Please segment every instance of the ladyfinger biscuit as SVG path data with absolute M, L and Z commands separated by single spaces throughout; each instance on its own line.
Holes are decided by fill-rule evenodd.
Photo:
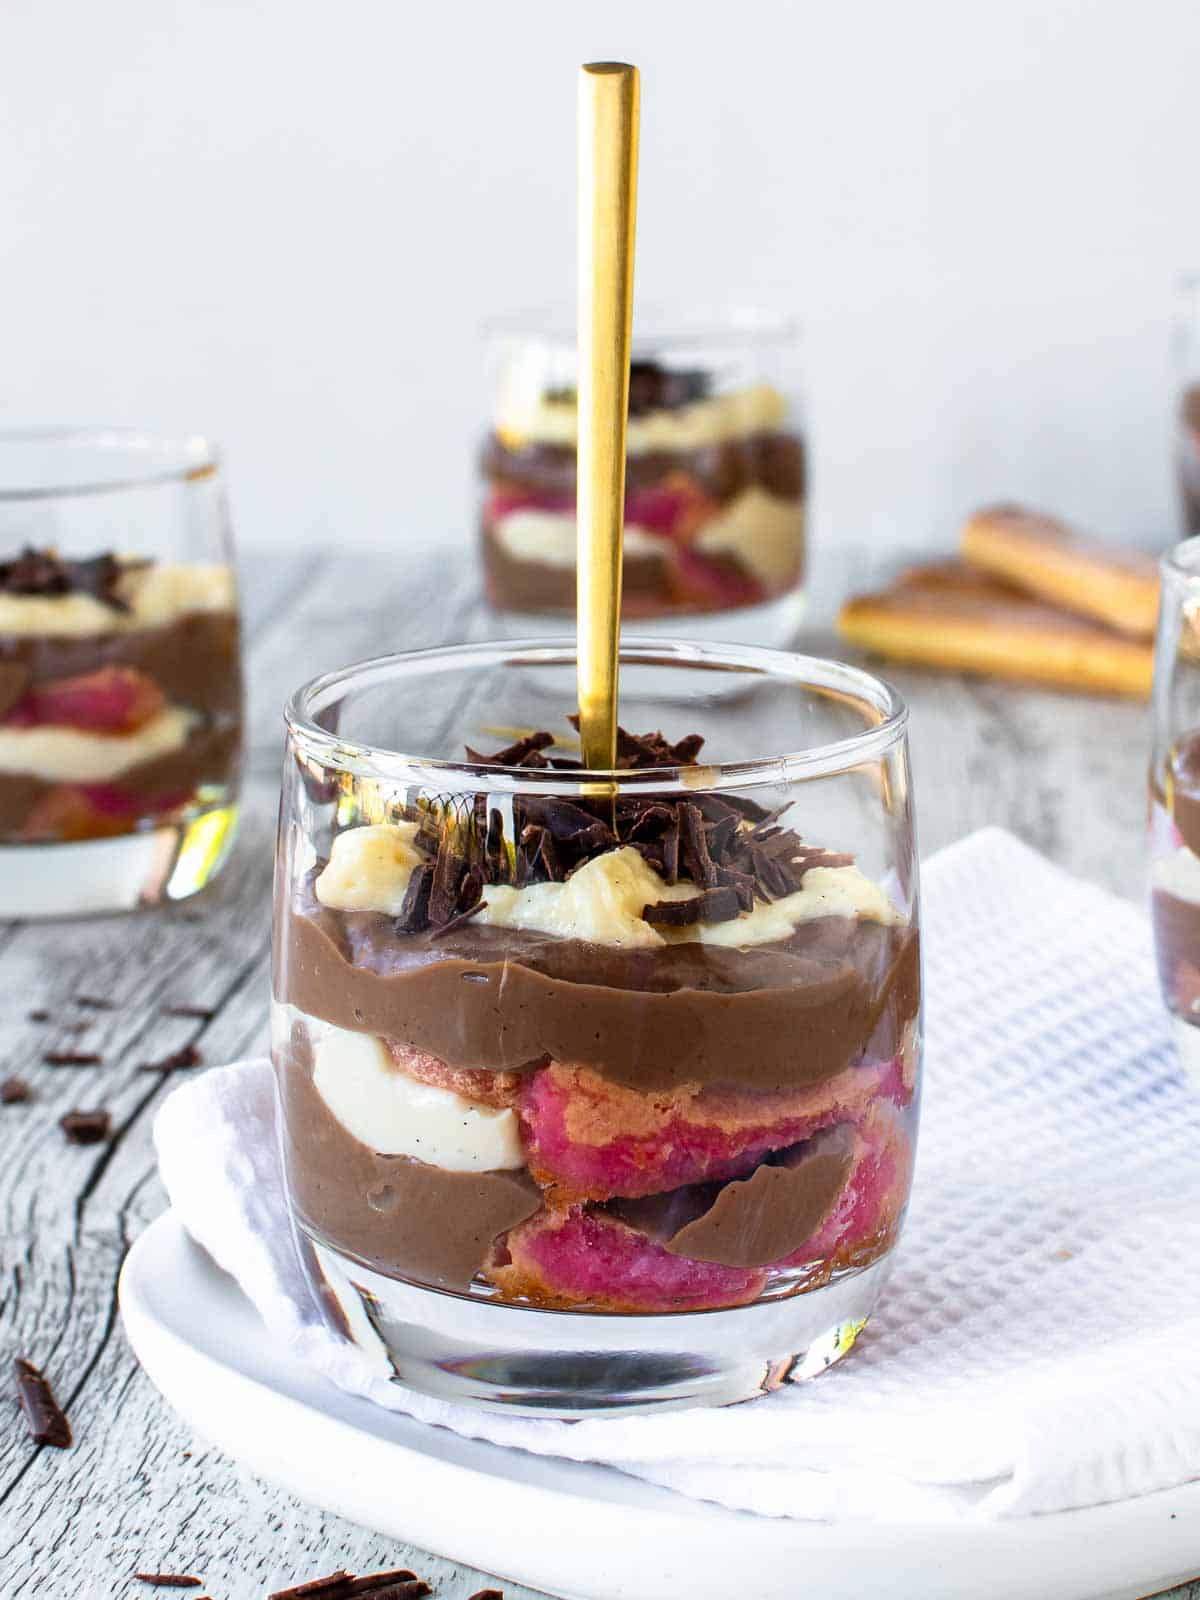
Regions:
M 837 628 L 846 641 L 898 660 L 936 668 L 1002 677 L 1088 692 L 1148 698 L 1152 679 L 1153 651 L 1150 643 L 1126 637 L 1022 594 L 1016 587 L 952 562 L 908 569 L 887 591 L 850 599 L 841 610 Z
M 1053 518 L 1010 506 L 998 506 L 977 512 L 962 529 L 960 548 L 963 558 L 971 565 L 1012 582 L 1032 594 L 1134 636 L 1152 638 L 1156 626 L 1159 586 L 1156 562 L 1143 552 L 1112 545 L 1077 532 Z

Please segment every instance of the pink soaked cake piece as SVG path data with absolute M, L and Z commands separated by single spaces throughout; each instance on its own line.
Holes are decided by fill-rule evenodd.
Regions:
M 850 1171 L 833 1205 L 811 1235 L 784 1258 L 765 1267 L 742 1267 L 689 1259 L 620 1218 L 587 1205 L 546 1209 L 508 1233 L 487 1270 L 487 1276 L 509 1295 L 556 1307 L 591 1305 L 604 1310 L 646 1313 L 704 1309 L 748 1303 L 766 1289 L 772 1272 L 804 1266 L 823 1267 L 819 1282 L 834 1268 L 864 1265 L 883 1254 L 893 1241 L 909 1185 L 912 1152 L 900 1116 L 892 1105 L 882 1101 L 874 1103 L 854 1132 Z
M 519 1101 L 529 1167 L 534 1178 L 551 1192 L 555 1203 L 649 1196 L 699 1182 L 720 1181 L 746 1172 L 768 1153 L 802 1142 L 833 1123 L 860 1121 L 879 1097 L 906 1099 L 903 1062 L 898 1057 L 885 1063 L 846 1068 L 828 1081 L 810 1088 L 767 1091 L 691 1086 L 649 1095 L 611 1082 L 588 1068 L 554 1062 L 529 1078 Z
M 631 1312 L 694 1311 L 744 1304 L 756 1298 L 766 1284 L 766 1271 L 693 1261 L 672 1254 L 661 1244 L 614 1217 L 577 1205 L 561 1210 L 546 1210 L 509 1232 L 485 1275 L 509 1296 L 556 1308 L 592 1305 L 603 1310 Z

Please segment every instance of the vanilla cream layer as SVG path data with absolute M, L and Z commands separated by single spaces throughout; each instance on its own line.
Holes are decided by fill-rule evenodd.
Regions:
M 477 1105 L 448 1090 L 413 1080 L 398 1069 L 378 1037 L 309 1022 L 315 1031 L 313 1084 L 330 1111 L 355 1139 L 381 1155 L 402 1155 L 452 1171 L 494 1171 L 518 1168 L 525 1164 L 515 1111 Z
M 1184 901 L 1200 904 L 1200 858 L 1186 846 L 1181 846 L 1172 853 L 1157 860 L 1154 865 L 1152 874 L 1154 887 Z
M 768 589 L 781 589 L 796 578 L 804 526 L 803 504 L 775 496 L 757 485 L 740 493 L 720 514 L 701 529 L 693 541 L 694 548 L 708 556 L 732 555 Z M 497 519 L 493 535 L 512 559 L 564 570 L 575 570 L 577 547 L 575 514 L 523 509 Z M 628 557 L 669 555 L 676 541 L 630 522 L 624 530 L 624 551 Z
M 196 719 L 195 714 L 181 708 L 167 708 L 133 732 L 122 734 L 100 734 L 59 725 L 24 727 L 0 727 L 0 775 L 27 775 L 49 783 L 99 783 L 113 780 L 143 762 L 171 754 L 183 746 Z
M 770 385 L 760 385 L 704 399 L 685 406 L 630 418 L 627 427 L 627 454 L 636 455 L 657 451 L 684 452 L 773 430 L 787 419 L 787 401 Z M 495 427 L 498 437 L 509 449 L 519 449 L 534 443 L 574 448 L 577 440 L 577 417 L 575 400 L 548 399 L 541 389 L 541 372 L 525 373 L 517 368 L 511 370 L 500 394 Z
M 575 570 L 577 554 L 577 522 L 574 512 L 569 513 L 523 509 L 501 517 L 495 524 L 494 535 L 510 557 L 518 561 L 565 570 Z M 672 541 L 632 523 L 624 528 L 624 554 L 629 557 L 661 557 L 670 551 Z
M 802 923 L 826 916 L 842 916 L 887 924 L 900 922 L 900 914 L 880 886 L 853 867 L 810 867 L 796 892 L 719 923 L 698 923 L 680 928 L 656 928 L 642 919 L 647 904 L 693 899 L 702 892 L 691 883 L 666 884 L 634 848 L 627 846 L 597 856 L 560 883 L 538 883 L 521 888 L 488 884 L 482 892 L 486 907 L 475 916 L 480 924 L 626 948 L 652 948 L 680 942 L 697 942 L 735 948 L 784 940 Z M 379 824 L 345 831 L 334 840 L 330 861 L 314 885 L 318 901 L 332 909 L 374 910 L 396 915 L 411 871 L 422 860 L 407 839 L 381 837 L 412 824 Z
M 187 613 L 233 611 L 236 602 L 234 573 L 226 564 L 154 564 L 144 568 L 132 567 L 117 582 L 117 593 L 130 609 L 121 612 L 88 594 L 74 593 L 53 596 L 0 593 L 0 636 L 80 637 L 128 632 L 166 625 Z
M 732 556 L 768 590 L 777 590 L 794 582 L 798 574 L 804 526 L 803 502 L 781 499 L 756 484 L 737 496 L 721 514 L 701 528 L 694 541 L 694 548 L 706 556 Z

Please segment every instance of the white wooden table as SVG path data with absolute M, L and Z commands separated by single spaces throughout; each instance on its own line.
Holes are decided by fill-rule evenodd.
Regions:
M 242 832 L 235 856 L 212 891 L 192 905 L 128 918 L 49 925 L 0 925 L 0 1078 L 16 1072 L 34 1084 L 34 1104 L 0 1108 L 0 1539 L 0 1598 L 97 1600 L 151 1593 L 127 1580 L 135 1569 L 201 1573 L 214 1600 L 256 1600 L 274 1588 L 341 1567 L 362 1571 L 410 1564 L 431 1582 L 440 1600 L 463 1600 L 486 1582 L 483 1575 L 388 1542 L 254 1480 L 179 1424 L 135 1364 L 122 1334 L 116 1304 L 117 1274 L 130 1241 L 164 1206 L 149 1139 L 151 1120 L 168 1084 L 136 1067 L 193 1040 L 211 1064 L 263 1050 L 266 1042 L 271 856 L 283 699 L 301 679 L 358 657 L 484 634 L 473 561 L 453 548 L 415 574 L 411 562 L 337 556 L 255 556 L 245 564 L 251 738 Z M 899 671 L 891 675 L 910 699 L 920 842 L 925 854 L 985 823 L 1002 823 L 1064 865 L 1129 896 L 1141 892 L 1146 716 L 1141 708 Z M 7 1359 L 17 1353 L 43 1366 L 71 1417 L 77 1445 L 67 1452 L 32 1447 L 12 1401 Z M 56 1123 L 66 1109 L 108 1106 L 116 1131 L 108 1146 L 67 1146 Z M 95 1050 L 104 1064 L 80 1069 L 45 1067 L 41 1055 L 56 1047 Z M 840 572 L 863 578 L 864 562 L 847 554 L 818 568 L 819 592 L 836 594 Z M 210 1022 L 165 1018 L 161 1010 L 174 1003 L 213 1008 Z M 837 651 L 816 607 L 804 648 Z M 108 996 L 115 1008 L 91 1012 L 76 1005 L 78 994 Z M 506 1584 L 507 1600 L 528 1600 L 529 1591 Z M 51 1013 L 50 1025 L 27 1019 L 38 1008 Z M 1200 1600 L 1200 1582 L 1174 1594 Z

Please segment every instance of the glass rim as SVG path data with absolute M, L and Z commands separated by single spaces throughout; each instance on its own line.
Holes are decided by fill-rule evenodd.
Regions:
M 214 475 L 222 462 L 214 443 L 201 434 L 169 435 L 135 427 L 100 425 L 49 425 L 0 429 L 0 504 L 49 500 L 126 492 L 144 488 L 201 481 Z M 4 482 L 4 454 L 9 447 L 35 444 L 57 445 L 127 453 L 130 469 L 117 478 L 98 478 L 81 468 L 79 476 L 43 483 L 31 482 L 13 487 Z M 138 452 L 145 452 L 141 470 L 137 470 Z
M 317 676 L 296 689 L 283 707 L 289 738 L 308 757 L 324 766 L 359 777 L 469 793 L 482 788 L 504 793 L 548 792 L 570 798 L 589 792 L 599 782 L 622 789 L 663 790 L 677 787 L 718 791 L 832 776 L 884 755 L 903 738 L 910 718 L 906 702 L 890 682 L 864 669 L 834 659 L 751 646 L 670 641 L 635 635 L 621 640 L 621 660 L 628 665 L 690 668 L 763 675 L 855 700 L 876 715 L 877 721 L 857 733 L 804 748 L 745 760 L 647 768 L 579 771 L 531 768 L 413 756 L 381 746 L 343 738 L 314 720 L 339 691 L 380 682 L 407 670 L 456 665 L 575 666 L 577 649 L 573 638 L 484 641 L 393 653 L 354 663 Z
M 637 303 L 631 346 L 633 360 L 674 351 L 763 343 L 799 343 L 803 324 L 792 314 L 745 302 L 685 304 L 678 308 L 673 301 L 651 299 Z M 487 340 L 522 340 L 540 343 L 551 348 L 574 352 L 576 346 L 575 307 L 570 301 L 554 300 L 512 308 L 489 316 L 480 325 L 481 336 Z M 639 312 L 650 318 L 650 326 L 641 331 L 636 323 Z

